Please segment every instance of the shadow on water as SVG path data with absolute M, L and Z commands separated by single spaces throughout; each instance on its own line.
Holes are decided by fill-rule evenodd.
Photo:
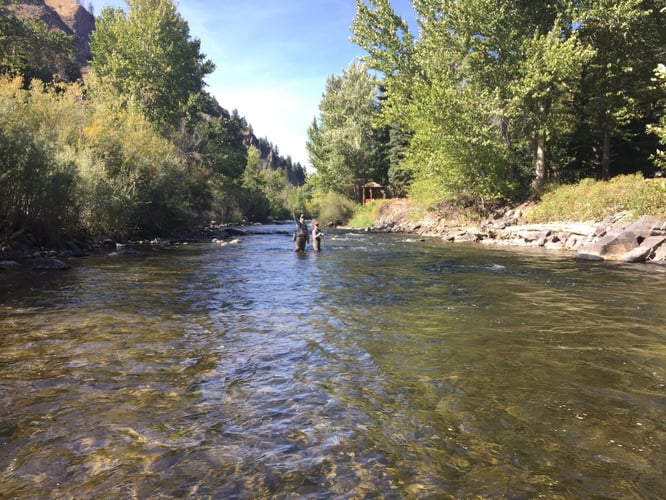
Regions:
M 53 274 L 8 273 L 0 280 L 0 490 L 6 498 L 156 497 L 235 498 L 532 498 L 656 498 L 666 489 L 663 416 L 666 405 L 666 286 L 666 275 L 642 268 L 577 262 L 567 256 L 527 250 L 519 252 L 420 240 L 398 235 L 328 231 L 321 252 L 293 253 L 289 226 L 261 226 L 236 245 L 205 244 L 75 261 L 70 272 Z

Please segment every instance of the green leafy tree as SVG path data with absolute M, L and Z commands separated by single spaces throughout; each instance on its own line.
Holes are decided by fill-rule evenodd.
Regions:
M 666 98 L 662 100 L 661 105 L 663 110 L 659 124 L 649 124 L 647 127 L 647 131 L 657 136 L 661 145 L 666 146 Z M 661 87 L 666 96 L 666 66 L 660 63 L 654 71 L 657 84 Z M 666 169 L 666 151 L 657 149 L 652 158 L 652 159 L 659 168 Z
M 634 140 L 636 132 L 643 133 L 646 120 L 653 119 L 654 103 L 659 97 L 661 91 L 650 84 L 653 70 L 663 57 L 666 40 L 664 0 L 589 0 L 581 3 L 581 15 L 580 38 L 586 45 L 595 49 L 595 56 L 585 65 L 581 85 L 581 92 L 577 99 L 579 110 L 578 134 L 586 143 L 582 155 L 591 159 L 590 163 L 597 168 L 601 178 L 606 179 L 610 177 L 611 147 L 615 138 Z M 638 122 L 644 123 L 639 127 L 631 127 Z
M 480 200 L 491 198 L 507 199 L 517 196 L 524 190 L 525 181 L 531 176 L 539 186 L 545 181 L 549 167 L 563 165 L 569 158 L 561 146 L 571 134 L 572 103 L 583 66 L 592 57 L 594 50 L 583 46 L 575 29 L 577 2 L 565 0 L 542 4 L 489 0 L 419 0 L 414 3 L 420 30 L 418 41 L 409 35 L 406 25 L 395 14 L 386 0 L 357 1 L 358 14 L 353 27 L 354 41 L 368 52 L 367 65 L 386 74 L 382 84 L 387 96 L 382 102 L 382 117 L 386 125 L 394 124 L 408 132 L 409 144 L 402 167 L 415 178 L 412 192 L 434 199 L 445 197 L 470 197 Z
M 264 221 L 268 217 L 269 211 L 269 201 L 265 194 L 266 180 L 262 172 L 262 161 L 260 152 L 254 145 L 248 148 L 247 163 L 241 179 L 241 186 L 245 193 L 243 200 L 243 206 L 244 212 L 247 218 L 253 221 Z
M 59 30 L 52 30 L 41 20 L 32 20 L 14 15 L 11 11 L 0 12 L 0 72 L 7 72 L 13 74 L 20 74 L 24 76 L 24 83 L 27 87 L 33 78 L 37 78 L 45 82 L 51 81 L 56 74 L 61 79 L 75 80 L 80 77 L 80 71 L 76 65 L 76 50 L 73 41 L 73 37 Z
M 367 181 L 386 176 L 377 170 L 376 154 L 380 145 L 375 141 L 374 116 L 378 112 L 377 97 L 377 84 L 375 78 L 370 75 L 365 65 L 351 63 L 341 76 L 330 76 L 327 81 L 326 90 L 319 107 L 320 113 L 319 121 L 312 124 L 309 130 L 308 149 L 312 165 L 317 171 L 319 186 L 325 191 L 337 191 L 353 199 L 360 200 L 361 188 Z
M 161 125 L 177 128 L 179 121 L 190 112 L 204 86 L 204 77 L 213 71 L 214 65 L 201 54 L 199 40 L 190 38 L 188 24 L 176 11 L 174 3 L 170 0 L 128 0 L 129 11 L 127 15 L 122 9 L 105 8 L 96 23 L 96 29 L 92 35 L 91 50 L 93 57 L 93 68 L 100 78 L 110 80 L 120 93 L 141 104 L 153 121 Z
M 594 49 L 581 44 L 576 32 L 563 28 L 563 20 L 559 17 L 546 33 L 535 32 L 533 36 L 523 39 L 521 57 L 517 64 L 518 71 L 509 85 L 511 98 L 507 113 L 515 129 L 521 130 L 524 139 L 531 147 L 534 177 L 533 186 L 540 189 L 544 184 L 549 171 L 565 166 L 568 159 L 566 151 L 558 150 L 556 145 L 566 143 L 573 131 L 571 124 L 575 121 L 575 111 L 571 105 L 576 94 L 583 66 L 594 56 Z M 564 22 L 571 27 L 571 18 Z
M 286 219 L 290 217 L 288 194 L 292 186 L 289 181 L 287 171 L 283 169 L 267 169 L 262 172 L 265 178 L 264 185 L 264 193 L 269 205 L 269 213 L 273 218 L 280 219 Z

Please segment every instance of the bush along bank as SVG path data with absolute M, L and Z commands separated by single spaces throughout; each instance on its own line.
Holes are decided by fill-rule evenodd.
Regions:
M 410 219 L 409 203 L 405 200 L 397 200 L 380 213 L 372 230 L 395 232 L 404 232 L 439 237 L 448 242 L 472 242 L 482 244 L 533 247 L 541 247 L 552 250 L 570 252 L 578 259 L 640 263 L 650 263 L 666 265 L 666 221 L 650 215 L 645 215 L 632 222 L 630 212 L 620 212 L 599 222 L 561 222 L 537 224 L 525 223 L 523 207 L 514 208 L 476 225 L 463 225 L 440 214 L 431 213 L 418 220 Z

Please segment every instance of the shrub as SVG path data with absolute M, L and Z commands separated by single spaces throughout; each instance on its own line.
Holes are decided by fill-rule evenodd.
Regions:
M 374 226 L 377 219 L 380 208 L 386 204 L 391 202 L 391 200 L 383 200 L 376 200 L 364 205 L 358 205 L 355 209 L 352 217 L 348 224 L 353 227 L 358 228 L 369 228 Z
M 318 200 L 316 211 L 312 212 L 317 214 L 319 221 L 322 225 L 340 225 L 346 223 L 351 217 L 354 212 L 355 204 L 352 200 L 338 193 L 328 192 L 323 197 Z

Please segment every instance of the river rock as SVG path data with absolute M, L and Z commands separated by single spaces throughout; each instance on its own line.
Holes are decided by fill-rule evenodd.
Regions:
M 409 232 L 440 237 L 448 242 L 478 242 L 484 244 L 543 247 L 547 249 L 571 252 L 578 258 L 588 260 L 610 260 L 624 262 L 647 262 L 666 265 L 666 222 L 654 216 L 646 215 L 631 223 L 631 211 L 618 212 L 599 222 L 592 221 L 578 222 L 558 222 L 539 224 L 522 223 L 522 210 L 518 209 L 497 215 L 475 227 L 465 227 L 457 224 L 455 218 L 448 218 L 442 213 L 428 213 L 421 223 L 409 219 L 409 206 L 407 200 L 400 200 L 394 203 L 384 205 L 380 211 L 379 223 L 374 229 L 393 232 Z
M 19 266 L 19 262 L 12 260 L 0 260 L 0 270 L 6 270 L 6 269 Z
M 659 264 L 666 265 L 666 244 L 662 244 L 662 245 L 655 249 L 654 253 L 648 256 L 648 261 Z
M 32 270 L 65 270 L 70 269 L 70 266 L 62 261 L 56 258 L 40 258 L 35 260 L 32 266 Z
M 636 234 L 630 231 L 615 230 L 608 233 L 598 240 L 584 246 L 579 252 L 577 258 L 585 260 L 620 260 L 622 256 L 636 248 L 640 243 Z
M 644 262 L 650 257 L 654 258 L 666 239 L 666 222 L 662 221 L 651 215 L 645 215 L 624 229 L 617 228 L 606 231 L 597 231 L 597 234 L 603 234 L 603 236 L 583 246 L 577 255 L 578 258 L 586 260 L 611 260 L 629 262 Z
M 650 236 L 641 242 L 639 246 L 621 256 L 620 260 L 627 262 L 643 262 L 652 254 L 654 254 L 655 249 L 659 248 L 666 240 L 666 236 Z

